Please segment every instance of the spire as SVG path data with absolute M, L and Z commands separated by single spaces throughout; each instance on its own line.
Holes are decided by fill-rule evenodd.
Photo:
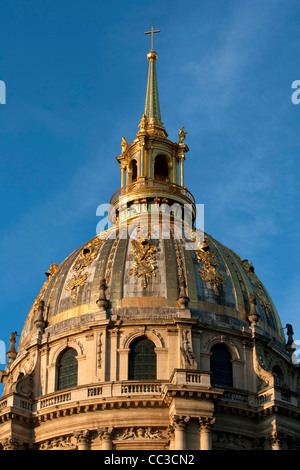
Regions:
M 147 58 L 149 62 L 149 66 L 148 75 L 146 95 L 144 114 L 147 120 L 149 128 L 157 128 L 163 130 L 165 134 L 166 132 L 162 125 L 161 118 L 158 90 L 156 70 L 156 65 L 155 63 L 158 57 L 157 53 L 153 50 L 153 37 L 154 33 L 159 33 L 161 30 L 154 30 L 152 23 L 151 31 L 144 32 L 147 34 L 151 34 L 151 49 L 147 55 Z
M 155 62 L 158 56 L 155 51 L 151 50 L 148 54 L 147 57 L 149 61 L 149 66 L 147 86 L 145 106 L 144 114 L 145 114 L 149 124 L 156 124 L 161 125 L 161 118 L 159 101 L 157 81 L 156 70 Z
M 184 141 L 187 133 L 182 126 L 179 132 L 179 141 L 175 142 L 168 139 L 168 134 L 161 120 L 156 72 L 156 61 L 158 56 L 153 47 L 153 39 L 154 33 L 159 33 L 159 30 L 154 30 L 153 23 L 151 30 L 144 33 L 151 34 L 151 49 L 147 55 L 149 66 L 145 107 L 138 126 L 139 130 L 135 134 L 137 138 L 128 144 L 126 138 L 122 138 L 121 147 L 122 153 L 116 157 L 120 166 L 121 176 L 121 188 L 114 193 L 111 198 L 111 207 L 110 220 L 115 223 L 122 223 L 132 218 L 157 211 L 160 204 L 168 204 L 171 208 L 175 204 L 179 219 L 185 208 L 192 206 L 192 220 L 196 219 L 196 208 L 194 198 L 184 185 L 184 165 L 185 155 L 189 150 Z M 183 307 L 188 300 L 184 286 L 181 286 L 180 301 Z M 101 306 L 103 300 L 100 295 Z

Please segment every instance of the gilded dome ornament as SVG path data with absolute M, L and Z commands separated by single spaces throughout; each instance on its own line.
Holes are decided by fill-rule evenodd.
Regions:
M 58 268 L 57 264 L 56 263 L 52 263 L 50 266 L 49 270 L 45 273 L 47 277 L 47 279 L 44 284 L 39 294 L 35 300 L 35 301 L 32 308 L 33 310 L 33 312 L 38 309 L 39 303 L 48 287 L 52 278 L 52 277 L 56 272 Z
M 179 143 L 183 143 L 186 138 L 186 135 L 189 133 L 184 131 L 184 127 L 181 127 L 179 131 Z
M 71 291 L 71 298 L 72 300 L 76 299 L 77 295 L 77 289 L 82 286 L 86 284 L 87 280 L 91 273 L 89 272 L 84 272 L 91 264 L 96 258 L 98 254 L 100 248 L 104 241 L 104 240 L 97 237 L 84 247 L 80 254 L 72 266 L 71 271 L 76 271 L 66 283 L 65 288 L 66 291 Z
M 80 287 L 85 285 L 87 281 L 87 279 L 90 275 L 90 273 L 75 273 L 67 282 L 64 290 L 71 291 L 71 300 L 75 300 L 77 296 L 77 289 Z
M 80 272 L 84 270 L 91 265 L 91 264 L 96 258 L 98 254 L 100 248 L 104 241 L 104 240 L 100 239 L 96 237 L 84 247 L 79 256 L 74 263 L 72 269 L 73 271 Z
M 143 114 L 139 125 L 138 128 L 139 126 L 139 132 L 141 132 L 142 133 L 147 131 L 148 123 L 148 122 L 147 118 L 145 114 Z
M 122 137 L 121 143 L 121 147 L 122 153 L 123 155 L 126 151 L 127 147 L 128 146 L 127 141 L 125 137 Z
M 204 244 L 202 249 L 195 251 L 196 256 L 198 261 L 202 266 L 198 266 L 198 271 L 202 280 L 207 283 L 212 284 L 215 295 L 219 295 L 219 287 L 224 286 L 225 282 L 225 278 L 218 268 L 220 264 L 217 254 L 214 249 L 211 249 L 207 241 L 208 240 L 204 240 Z

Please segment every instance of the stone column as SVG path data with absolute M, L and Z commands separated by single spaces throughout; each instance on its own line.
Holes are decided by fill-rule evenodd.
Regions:
M 282 450 L 282 443 L 283 437 L 282 433 L 280 433 L 276 431 L 273 431 L 269 439 L 270 440 L 271 450 Z
M 149 176 L 150 178 L 154 178 L 154 166 L 153 155 L 153 151 L 154 147 L 152 145 L 150 148 L 148 162 L 149 168 L 148 173 L 149 171 Z
M 90 434 L 91 433 L 87 430 L 80 430 L 82 431 L 78 431 L 74 432 L 75 439 L 76 437 L 78 450 L 85 450 L 83 451 L 89 450 Z
M 211 429 L 215 421 L 215 418 L 209 417 L 202 417 L 204 418 L 199 418 L 200 441 L 200 450 L 212 450 L 212 448 Z
M 140 144 L 140 172 L 139 176 L 145 176 L 145 144 L 146 143 L 142 142 Z
M 184 158 L 185 160 L 184 156 L 181 156 L 180 159 L 180 184 L 183 188 L 184 186 Z
M 124 188 L 125 184 L 125 166 L 121 165 L 120 167 L 121 173 L 121 188 Z
M 98 429 L 98 434 L 101 440 L 102 446 L 102 450 L 112 450 L 112 439 L 114 427 L 107 427 L 106 428 L 102 428 Z
M 190 417 L 180 416 L 174 416 L 172 421 L 172 425 L 174 429 L 174 450 L 185 450 L 186 448 L 186 427 Z

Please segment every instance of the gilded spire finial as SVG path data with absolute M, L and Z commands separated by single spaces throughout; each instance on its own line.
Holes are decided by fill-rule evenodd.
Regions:
M 144 33 L 147 34 L 151 34 L 151 51 L 155 50 L 153 48 L 153 37 L 154 33 L 158 33 L 161 31 L 159 30 L 154 30 L 153 22 L 152 24 L 151 31 L 148 31 Z
M 145 32 L 145 34 L 151 34 L 151 49 L 147 55 L 149 62 L 149 68 L 147 86 L 145 106 L 144 113 L 146 118 L 148 122 L 150 133 L 151 131 L 151 127 L 155 126 L 159 128 L 156 130 L 162 131 L 165 135 L 166 133 L 162 126 L 160 110 L 159 102 L 157 81 L 156 72 L 156 67 L 155 63 L 158 57 L 157 53 L 153 50 L 153 39 L 154 33 L 159 33 L 161 30 L 154 30 L 153 23 L 150 31 Z

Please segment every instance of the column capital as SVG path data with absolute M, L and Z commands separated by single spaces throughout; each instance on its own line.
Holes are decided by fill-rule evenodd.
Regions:
M 188 423 L 190 419 L 190 416 L 182 416 L 175 415 L 172 417 L 171 424 L 176 431 L 176 429 L 181 430 L 185 430 Z
M 213 417 L 200 417 L 199 420 L 199 424 L 200 430 L 205 430 L 210 431 L 215 422 L 215 418 Z
M 98 436 L 99 436 L 101 441 L 104 440 L 110 440 L 112 437 L 114 431 L 114 427 L 106 427 L 102 428 L 98 428 L 97 433 L 98 431 Z
M 16 439 L 12 438 L 7 438 L 2 442 L 3 450 L 17 450 L 19 443 Z
M 74 431 L 74 433 L 73 434 L 77 441 L 77 444 L 86 444 L 89 442 L 91 437 L 90 432 L 89 430 L 81 430 L 79 431 Z

